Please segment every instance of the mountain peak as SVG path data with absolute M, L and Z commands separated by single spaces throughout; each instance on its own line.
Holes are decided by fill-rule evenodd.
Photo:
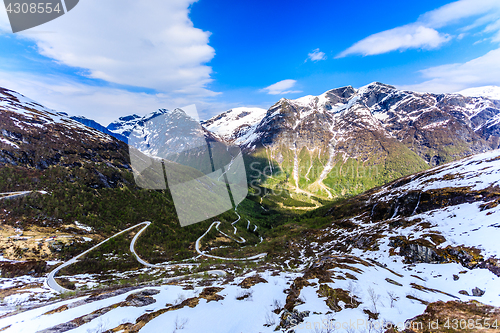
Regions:
M 251 128 L 247 128 L 244 135 L 236 134 L 241 130 L 231 125 L 232 117 L 223 117 L 227 122 L 219 122 L 217 126 L 206 127 L 217 134 L 223 133 L 222 138 L 238 138 L 238 144 L 250 150 L 261 145 L 280 144 L 288 145 L 292 141 L 300 148 L 304 143 L 309 149 L 326 144 L 333 136 L 337 141 L 342 137 L 349 137 L 355 131 L 378 131 L 385 137 L 400 140 L 410 140 L 410 135 L 418 135 L 413 140 L 429 140 L 439 144 L 439 135 L 433 134 L 440 131 L 449 132 L 447 126 L 452 123 L 457 125 L 464 119 L 471 119 L 472 128 L 465 124 L 461 125 L 471 143 L 475 142 L 473 150 L 479 152 L 487 148 L 487 144 L 481 140 L 493 140 L 491 147 L 496 147 L 495 137 L 500 136 L 500 111 L 486 112 L 487 108 L 500 109 L 485 98 L 473 103 L 458 95 L 446 95 L 422 94 L 399 90 L 394 86 L 378 82 L 373 82 L 358 89 L 348 86 L 332 89 L 318 96 L 309 95 L 294 100 L 282 98 L 265 113 L 259 114 L 262 118 Z M 426 161 L 432 165 L 439 163 L 440 157 L 423 156 Z M 229 129 L 235 130 L 232 134 Z M 304 141 L 298 138 L 305 137 Z M 448 136 L 454 136 L 450 132 Z
M 120 117 L 119 118 L 120 121 L 129 121 L 135 119 L 140 118 L 142 117 L 136 114 L 133 114 L 131 115 Z
M 346 86 L 337 88 L 331 89 L 322 94 L 323 95 L 330 93 L 343 97 L 349 97 L 346 95 L 351 95 L 357 91 L 350 85 Z
M 111 132 L 120 136 L 127 138 L 130 134 L 135 126 L 140 123 L 144 123 L 146 121 L 161 115 L 169 111 L 166 109 L 159 109 L 155 111 L 144 116 L 142 116 L 135 114 L 118 118 L 118 120 L 111 122 L 106 128 Z
M 208 130 L 216 134 L 223 139 L 229 142 L 238 144 L 248 133 L 253 131 L 255 127 L 267 114 L 268 110 L 255 107 L 237 107 L 239 108 L 234 108 L 203 122 L 202 125 Z
M 391 85 L 386 84 L 378 81 L 375 81 L 365 86 L 370 87 L 383 87 L 391 89 L 396 89 L 396 87 Z

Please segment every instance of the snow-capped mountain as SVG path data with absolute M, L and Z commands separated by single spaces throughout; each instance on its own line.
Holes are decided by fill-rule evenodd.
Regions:
M 121 117 L 117 120 L 109 124 L 106 128 L 111 132 L 117 134 L 127 139 L 130 135 L 136 126 L 142 127 L 145 123 L 154 118 L 164 114 L 169 111 L 166 109 L 160 109 L 142 117 L 136 114 L 128 116 Z
M 330 198 L 348 193 L 358 193 L 365 189 L 408 174 L 474 154 L 500 147 L 500 102 L 482 97 L 469 97 L 458 94 L 441 94 L 421 93 L 399 90 L 392 86 L 376 82 L 357 89 L 350 86 L 330 90 L 318 96 L 307 96 L 293 100 L 283 98 L 267 110 L 256 108 L 235 108 L 201 123 L 205 128 L 227 143 L 239 145 L 247 155 L 264 156 L 269 162 L 260 166 L 282 171 L 290 190 L 308 195 L 312 194 Z M 107 126 L 110 131 L 128 136 L 134 127 L 140 130 L 148 120 L 168 112 L 163 109 L 143 117 L 135 115 L 123 117 Z M 345 177 L 340 177 L 346 166 L 357 170 L 353 179 L 346 183 Z
M 306 96 L 295 100 L 281 99 L 268 110 L 260 121 L 255 116 L 251 126 L 246 126 L 242 136 L 238 127 L 232 125 L 229 117 L 216 117 L 207 122 L 208 128 L 237 143 L 250 155 L 263 155 L 260 151 L 264 150 L 272 168 L 284 171 L 288 182 L 293 190 L 309 195 L 313 194 L 331 198 L 358 188 L 355 193 L 364 188 L 377 185 L 413 172 L 499 147 L 500 143 L 500 102 L 480 97 L 467 97 L 457 94 L 432 94 L 398 90 L 394 87 L 377 82 L 357 89 L 349 86 L 330 90 L 318 96 Z M 350 185 L 345 183 L 345 177 L 341 177 L 347 166 L 351 172 Z M 227 129 L 233 129 L 233 133 L 227 133 Z
M 267 109 L 240 107 L 229 110 L 218 115 L 208 120 L 201 122 L 202 126 L 219 138 L 223 139 L 226 143 L 237 144 L 244 142 L 245 134 L 252 131 L 256 125 L 260 122 L 267 112 Z M 159 116 L 169 113 L 167 109 L 161 109 L 144 116 L 134 115 L 121 117 L 107 126 L 107 129 L 111 132 L 126 138 L 130 136 L 133 131 L 141 131 L 147 122 Z
M 240 108 L 235 108 L 222 113 L 206 121 L 202 122 L 202 124 L 205 128 L 214 133 L 227 142 L 234 144 L 243 144 L 247 139 L 247 133 L 253 133 L 256 127 L 267 113 L 267 109 L 257 108 L 238 107 Z
M 24 124 L 18 119 L 12 120 L 20 127 L 26 126 L 40 128 L 47 128 L 53 125 L 63 125 L 66 127 L 98 137 L 104 140 L 111 140 L 110 136 L 106 135 L 100 131 L 95 130 L 72 119 L 65 113 L 49 109 L 38 103 L 16 92 L 4 88 L 0 88 L 0 108 L 6 113 L 17 118 L 23 117 Z
M 463 95 L 463 96 L 478 97 L 484 97 L 496 100 L 500 100 L 500 87 L 496 86 L 485 86 L 481 87 L 469 88 L 458 92 L 456 93 Z
M 165 158 L 170 155 L 174 154 L 178 154 L 199 149 L 204 150 L 208 141 L 219 141 L 214 135 L 201 126 L 199 122 L 188 115 L 182 109 L 174 109 L 174 110 L 162 113 L 156 113 L 142 118 L 133 128 L 128 137 L 129 144 L 142 152 L 151 156 L 155 156 Z
M 480 97 L 465 97 L 454 94 L 432 94 L 401 91 L 391 86 L 379 83 L 373 83 L 358 89 L 347 87 L 330 90 L 319 96 L 307 96 L 294 100 L 282 99 L 272 106 L 254 130 L 247 133 L 243 146 L 252 149 L 262 145 L 267 146 L 286 141 L 296 142 L 297 148 L 325 145 L 334 137 L 336 142 L 345 141 L 353 130 L 360 130 L 378 131 L 401 142 L 424 143 L 431 143 L 436 140 L 428 132 L 443 131 L 453 132 L 456 127 L 460 127 L 466 140 L 488 140 L 493 136 L 500 137 L 500 128 L 492 126 L 488 121 L 499 118 L 500 104 Z M 228 128 L 230 124 L 219 124 L 218 128 Z M 497 140 L 491 140 L 493 145 L 498 145 Z M 479 151 L 487 144 L 478 145 Z M 312 133 L 321 133 L 321 135 L 312 135 Z

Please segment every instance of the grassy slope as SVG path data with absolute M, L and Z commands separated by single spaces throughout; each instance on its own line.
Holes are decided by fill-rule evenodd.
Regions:
M 357 139 L 342 145 L 333 159 L 333 167 L 322 183 L 329 188 L 334 200 L 355 195 L 403 176 L 427 169 L 428 165 L 424 160 L 400 142 L 388 139 L 381 139 L 376 137 L 371 138 Z M 314 207 L 314 197 L 325 200 L 329 198 L 326 191 L 319 186 L 317 181 L 327 164 L 329 156 L 327 152 L 320 152 L 320 149 L 309 150 L 304 147 L 298 153 L 299 188 L 311 194 L 298 193 L 293 173 L 294 163 L 294 151 L 284 146 L 274 149 L 264 148 L 258 149 L 247 157 L 247 165 L 253 165 L 248 174 L 251 184 L 257 184 L 264 188 L 270 189 L 274 195 L 266 195 L 264 203 L 271 207 L 277 208 L 285 206 L 285 208 L 303 207 L 307 208 Z M 256 188 L 255 193 L 262 196 L 266 193 Z M 353 157 L 344 158 L 346 150 Z M 271 162 L 267 159 L 272 157 Z

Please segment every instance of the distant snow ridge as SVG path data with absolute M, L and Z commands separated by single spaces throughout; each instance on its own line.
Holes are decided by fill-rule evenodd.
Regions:
M 108 130 L 116 134 L 122 135 L 128 138 L 134 127 L 139 121 L 142 117 L 136 114 L 135 114 L 127 116 L 121 117 L 117 120 L 109 124 L 107 127 Z
M 464 96 L 477 97 L 484 97 L 497 100 L 500 100 L 500 87 L 496 86 L 485 86 L 481 87 L 469 88 L 458 92 L 458 94 L 460 94 Z
M 260 108 L 239 107 L 229 110 L 206 121 L 202 122 L 202 125 L 208 130 L 217 135 L 224 140 L 231 143 L 240 144 L 243 138 L 246 137 L 254 131 L 257 124 L 265 117 L 267 110 Z
M 359 154 L 349 155 L 347 151 L 354 151 L 345 147 L 354 141 L 376 132 L 378 140 L 396 140 L 415 152 L 430 165 L 436 165 L 445 160 L 454 159 L 498 147 L 497 139 L 500 135 L 500 105 L 497 101 L 483 97 L 470 97 L 453 94 L 441 94 L 421 93 L 400 90 L 391 86 L 376 81 L 358 89 L 348 86 L 329 90 L 318 96 L 309 95 L 293 100 L 283 98 L 266 110 L 261 108 L 245 107 L 233 108 L 201 123 L 205 128 L 226 143 L 238 145 L 247 152 L 263 147 L 273 148 L 286 147 L 300 150 L 304 147 L 310 150 L 319 148 L 323 152 L 329 152 L 328 146 L 334 142 L 345 148 L 342 152 L 348 157 L 357 158 Z M 107 126 L 108 131 L 128 137 L 135 126 L 143 127 L 145 122 L 169 111 L 162 109 L 145 116 L 134 115 L 123 117 Z M 468 148 L 452 154 L 431 151 L 430 146 L 443 146 L 461 141 Z M 484 87 L 478 92 L 469 94 L 495 96 L 500 100 L 500 87 Z
M 70 118 L 83 124 L 87 126 L 95 129 L 101 132 L 109 135 L 115 137 L 115 138 L 124 142 L 127 143 L 127 138 L 119 133 L 116 133 L 112 132 L 97 122 L 84 116 L 71 116 Z M 61 112 L 59 112 L 59 114 L 64 114 Z M 68 114 L 63 113 L 66 115 Z
M 297 150 L 305 146 L 311 149 L 328 141 L 336 134 L 338 141 L 345 141 L 353 136 L 354 130 L 381 131 L 387 137 L 395 138 L 400 142 L 412 139 L 404 135 L 412 136 L 414 132 L 422 132 L 424 136 L 430 131 L 447 131 L 454 126 L 460 126 L 471 135 L 481 136 L 485 140 L 499 134 L 498 123 L 500 106 L 494 101 L 481 97 L 463 97 L 456 94 L 430 94 L 399 90 L 392 86 L 377 82 L 374 82 L 357 89 L 350 86 L 332 89 L 318 96 L 309 95 L 293 100 L 282 98 L 267 111 L 260 109 L 239 108 L 227 111 L 203 123 L 205 127 L 225 140 L 251 150 L 260 145 L 269 146 L 274 144 L 297 145 Z M 492 96 L 497 91 L 500 100 L 500 88 L 493 87 L 485 90 Z M 472 125 L 470 128 L 460 123 L 461 119 L 468 119 Z
M 163 114 L 167 113 L 169 111 L 166 109 L 160 109 L 144 116 L 140 116 L 135 114 L 128 116 L 121 117 L 117 120 L 111 123 L 107 126 L 107 130 L 111 132 L 122 136 L 124 136 L 127 140 L 135 126 L 143 126 L 148 121 L 154 118 Z

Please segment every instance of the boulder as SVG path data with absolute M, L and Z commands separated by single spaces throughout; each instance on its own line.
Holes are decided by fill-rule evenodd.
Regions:
M 472 288 L 472 295 L 478 297 L 480 297 L 484 295 L 485 293 L 486 292 L 482 290 L 477 287 L 476 286 L 473 290 Z

